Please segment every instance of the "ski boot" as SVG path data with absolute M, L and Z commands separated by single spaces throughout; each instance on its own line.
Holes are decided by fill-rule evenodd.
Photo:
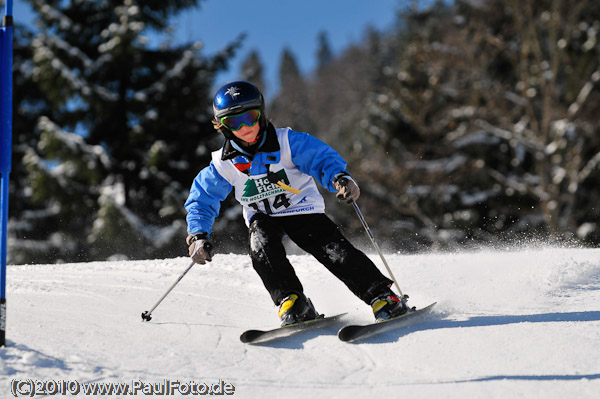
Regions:
M 281 301 L 279 308 L 279 315 L 281 322 L 281 326 L 283 327 L 300 322 L 315 319 L 319 317 L 319 315 L 312 304 L 312 303 L 303 293 L 291 293 Z
M 404 298 L 400 298 L 390 290 L 378 296 L 370 302 L 376 321 L 379 322 L 387 320 L 401 315 L 407 312 L 409 308 L 406 303 L 407 296 L 405 294 Z

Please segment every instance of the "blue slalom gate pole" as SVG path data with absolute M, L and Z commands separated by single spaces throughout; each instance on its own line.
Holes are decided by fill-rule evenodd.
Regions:
M 0 156 L 0 235 L 0 346 L 5 346 L 6 338 L 6 273 L 7 251 L 7 231 L 9 188 L 9 175 L 11 170 L 12 152 L 12 80 L 13 58 L 13 33 L 12 0 L 6 0 L 5 11 L 0 29 Z

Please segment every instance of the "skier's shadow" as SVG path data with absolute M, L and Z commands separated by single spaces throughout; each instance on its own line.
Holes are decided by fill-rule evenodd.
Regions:
M 462 328 L 475 327 L 496 326 L 523 323 L 575 322 L 600 321 L 600 311 L 584 311 L 582 312 L 550 313 L 526 315 L 508 315 L 486 316 L 478 316 L 463 320 L 443 320 L 444 314 L 433 313 L 429 316 L 424 318 L 420 323 L 416 323 L 410 326 L 389 331 L 373 337 L 355 342 L 358 344 L 363 343 L 378 344 L 396 342 L 400 338 L 415 332 L 421 331 L 451 328 Z

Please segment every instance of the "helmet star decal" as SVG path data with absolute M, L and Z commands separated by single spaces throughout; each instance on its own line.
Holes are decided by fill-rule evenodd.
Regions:
M 255 110 L 264 115 L 264 99 L 259 89 L 251 83 L 243 81 L 234 81 L 226 84 L 219 88 L 213 100 L 213 115 L 217 121 L 226 116 L 238 115 L 250 110 Z
M 225 93 L 225 95 L 229 94 L 232 98 L 234 98 L 239 95 L 240 95 L 239 89 L 237 87 L 233 86 L 229 88 L 228 89 Z

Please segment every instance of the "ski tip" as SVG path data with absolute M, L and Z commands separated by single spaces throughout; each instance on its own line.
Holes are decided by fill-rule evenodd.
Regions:
M 430 309 L 437 304 L 437 301 L 434 302 L 422 308 L 418 308 L 417 310 L 427 310 L 425 309 L 429 310 Z
M 344 342 L 352 342 L 354 338 L 354 333 L 355 329 L 352 327 L 356 327 L 354 326 L 348 326 L 344 327 L 339 330 L 337 335 L 339 339 L 340 340 Z
M 261 335 L 264 331 L 254 330 L 247 330 L 240 335 L 240 341 L 243 343 L 251 343 L 255 341 L 257 337 Z

